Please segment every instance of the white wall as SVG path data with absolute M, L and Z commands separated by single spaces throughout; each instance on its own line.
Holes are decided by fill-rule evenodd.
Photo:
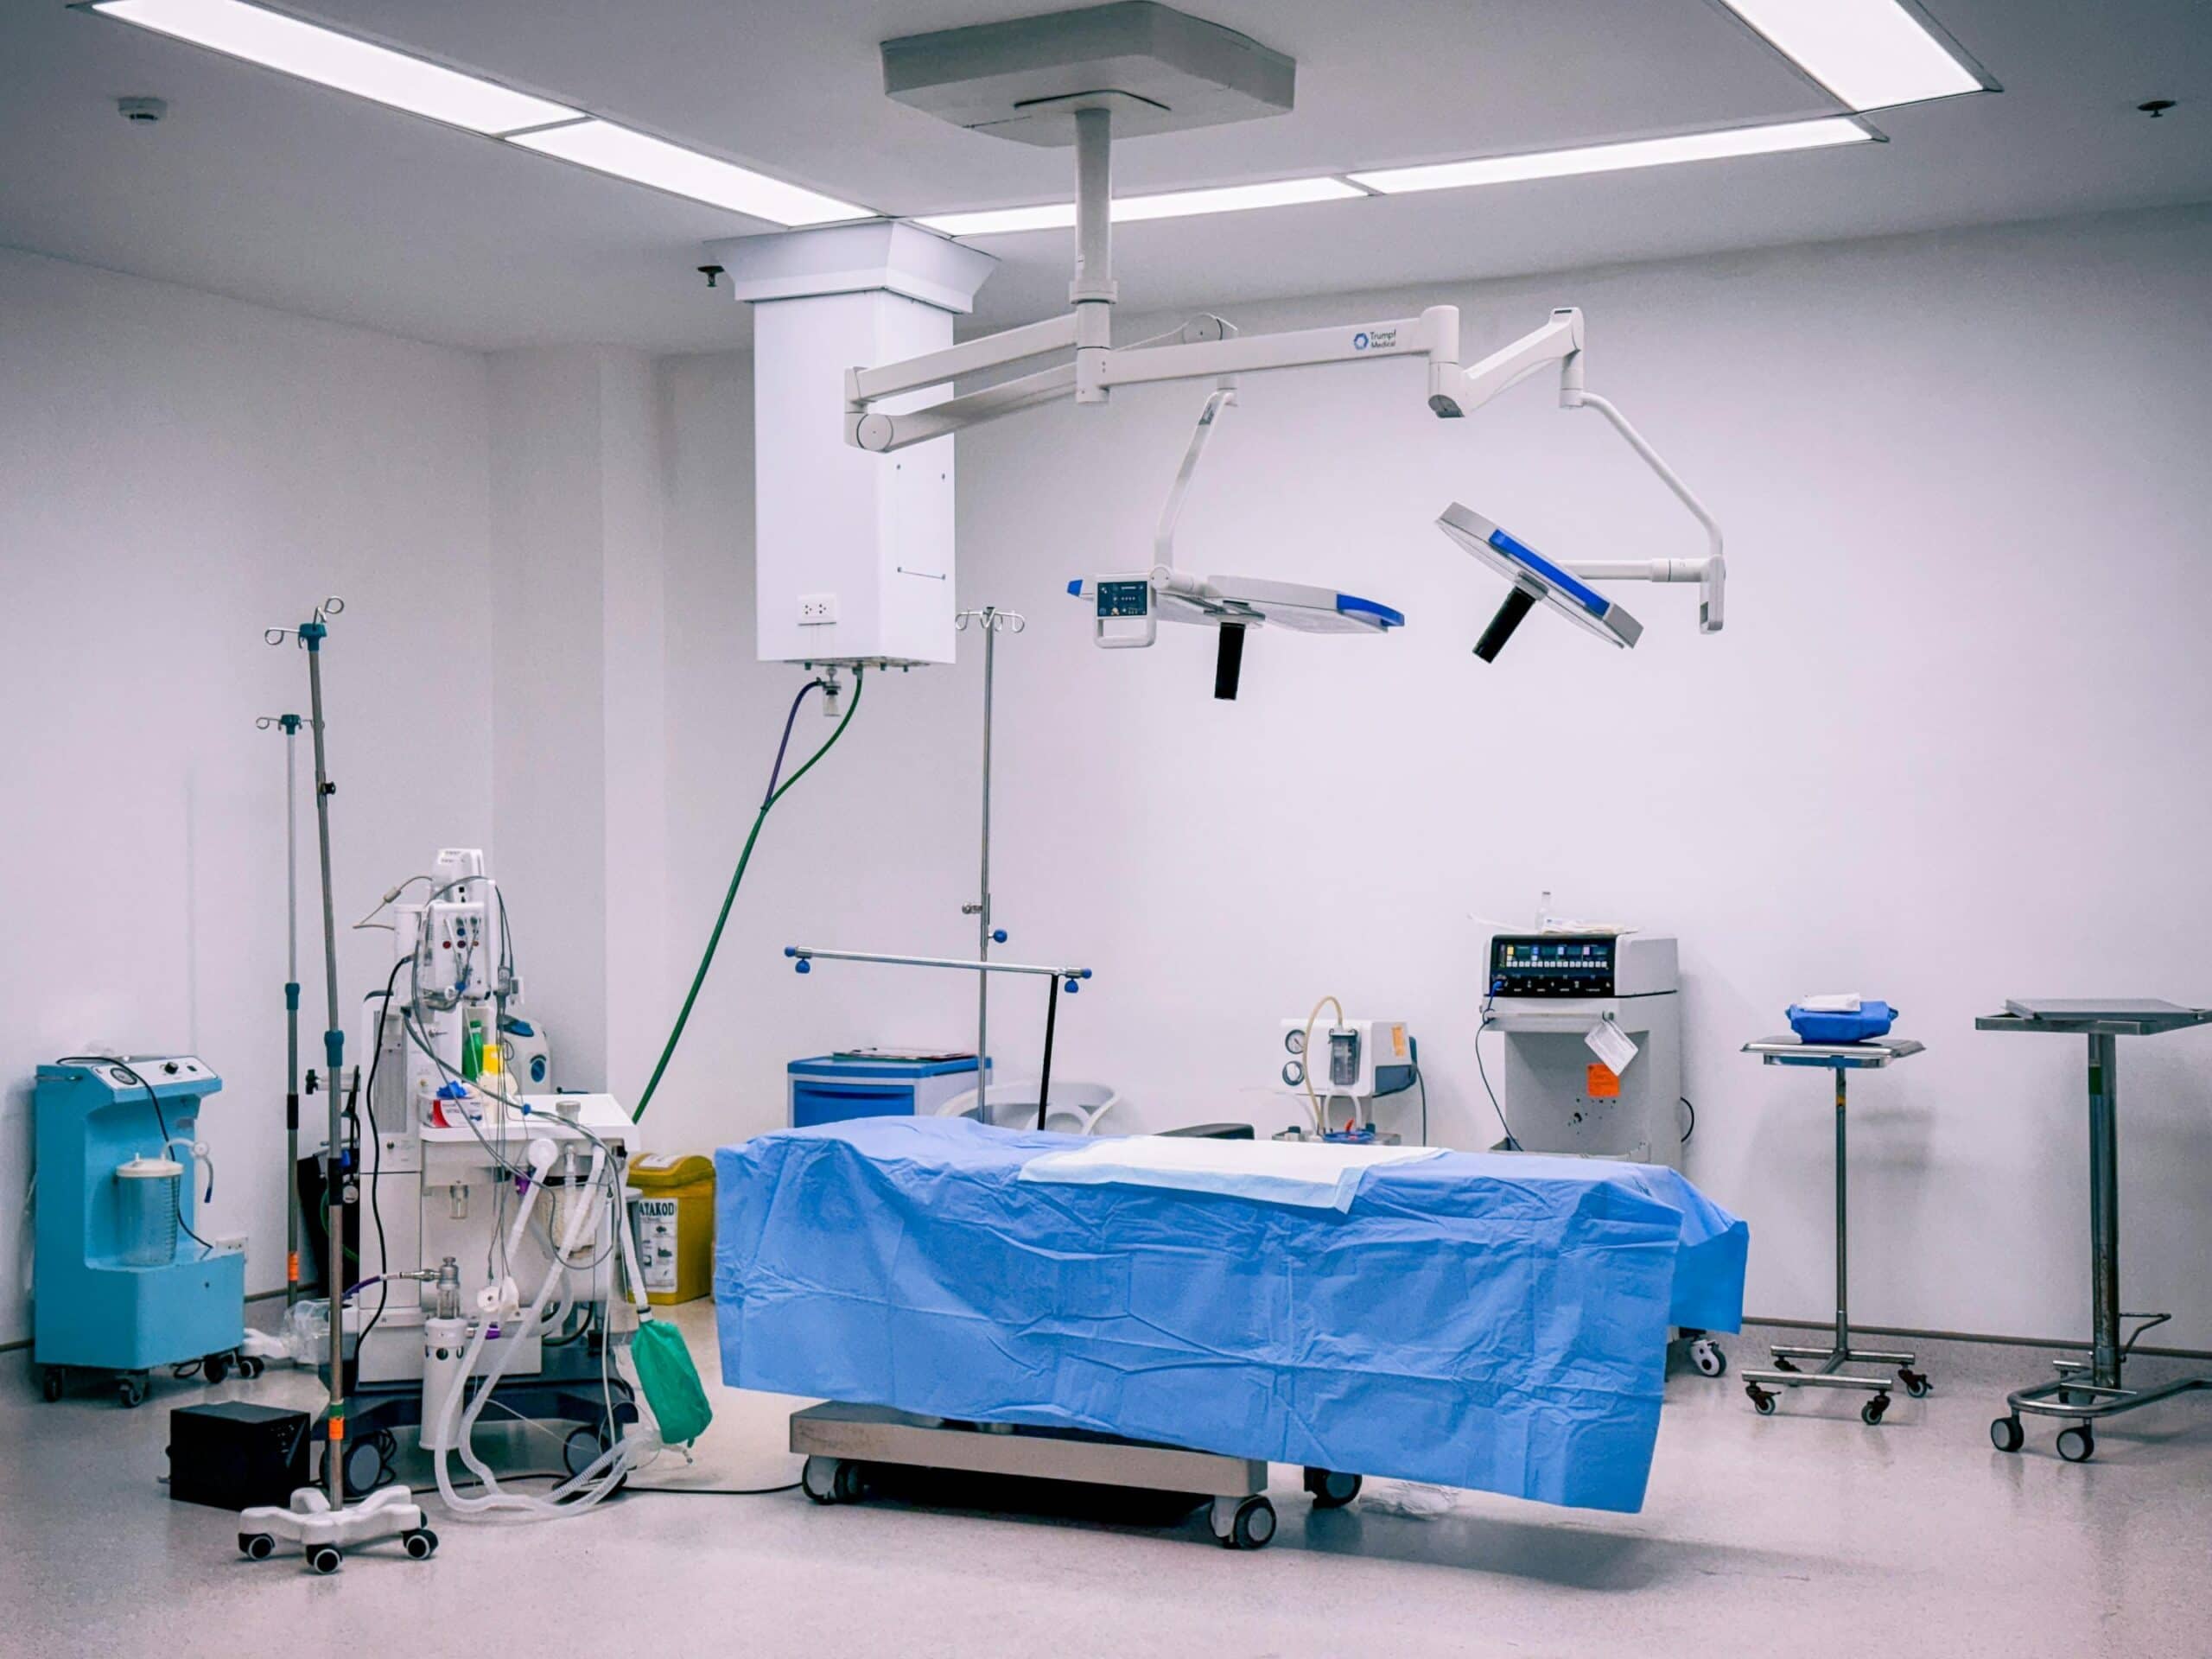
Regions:
M 2082 1077 L 2074 1043 L 1974 1033 L 1971 1020 L 2013 995 L 2212 995 L 2202 837 L 2212 792 L 2198 754 L 2212 700 L 2202 659 L 2212 437 L 2211 214 L 2197 210 L 1753 255 L 1465 289 L 1280 306 L 1237 315 L 1247 328 L 1307 325 L 1456 300 L 1482 350 L 1572 301 L 1590 313 L 1589 385 L 1617 398 L 1713 504 L 1731 534 L 1730 629 L 1697 636 L 1693 589 L 1622 589 L 1648 632 L 1625 654 L 1536 616 L 1495 666 L 1468 654 L 1500 590 L 1429 525 L 1457 498 L 1565 557 L 1694 553 L 1695 531 L 1600 424 L 1529 386 L 1461 423 L 1433 421 L 1405 365 L 1252 378 L 1208 455 L 1179 543 L 1185 568 L 1334 582 L 1398 605 L 1413 623 L 1390 639 L 1253 639 L 1239 702 L 1212 702 L 1209 638 L 1172 631 L 1151 653 L 1095 652 L 1067 578 L 1147 565 L 1152 522 L 1202 394 L 1189 386 L 1030 415 L 962 439 L 960 602 L 1017 607 L 1032 622 L 1000 658 L 997 899 L 1017 957 L 1080 959 L 1098 973 L 1061 1022 L 1063 1073 L 1116 1083 L 1142 1127 L 1216 1117 L 1292 1120 L 1269 1077 L 1276 1021 L 1323 994 L 1416 1023 L 1439 1140 L 1474 1146 L 1495 1135 L 1471 1052 L 1487 921 L 1523 922 L 1548 887 L 1565 911 L 1677 931 L 1683 944 L 1692 1175 L 1753 1224 L 1753 1310 L 1820 1319 L 1830 1313 L 1831 1121 L 1824 1077 L 1763 1069 L 1738 1052 L 1803 990 L 1857 988 L 1892 999 L 1929 1052 L 1854 1090 L 1855 1312 L 1863 1321 L 2044 1336 L 2078 1332 L 2088 1316 Z M 973 1015 L 965 978 L 830 965 L 798 980 L 777 952 L 787 942 L 952 953 L 969 949 L 980 658 L 966 643 L 960 665 L 874 683 L 842 751 L 777 810 L 656 1119 L 656 1135 L 705 1146 L 777 1124 L 786 1058 L 857 1041 L 963 1041 Z M 749 395 L 741 357 L 670 363 L 670 999 L 689 976 L 753 814 L 797 674 L 750 662 Z M 2211 1347 L 2212 1033 L 2123 1046 L 2126 1304 L 2177 1310 L 2173 1341 Z M 997 1005 L 1009 1075 L 1034 1047 L 1034 995 Z
M 0 983 L 0 1343 L 25 1336 L 23 1204 L 31 1150 L 30 1080 L 36 1063 L 95 1042 L 203 1054 L 226 1078 L 202 1122 L 219 1166 L 213 1228 L 251 1233 L 250 1291 L 283 1282 L 283 739 L 254 728 L 256 715 L 305 709 L 304 658 L 262 645 L 263 626 L 298 623 L 327 593 L 347 600 L 325 655 L 341 930 L 439 845 L 489 839 L 493 785 L 473 739 L 490 718 L 485 360 L 19 252 L 0 251 L 0 674 L 8 690 L 0 745 L 8 822 L 0 847 L 0 910 L 10 927 Z M 324 1016 L 309 796 L 302 783 L 303 1052 L 319 1061 Z M 340 933 L 350 1057 L 360 996 L 389 955 L 386 933 Z

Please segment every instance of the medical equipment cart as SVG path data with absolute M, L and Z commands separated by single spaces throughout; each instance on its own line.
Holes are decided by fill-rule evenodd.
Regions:
M 2024 1441 L 2022 1414 L 2077 1419 L 2056 1438 L 2060 1457 L 2083 1463 L 2094 1454 L 2094 1423 L 2192 1390 L 2212 1389 L 2212 1375 L 2184 1377 L 2148 1389 L 2130 1389 L 2121 1381 L 2127 1352 L 2145 1332 L 2171 1317 L 2164 1313 L 2126 1313 L 2120 1310 L 2118 1255 L 2117 1039 L 2122 1036 L 2151 1036 L 2212 1022 L 2212 1009 L 2186 1007 L 2160 1000 L 2090 999 L 2007 1001 L 2005 1014 L 1977 1018 L 1977 1031 L 2038 1032 L 2087 1037 L 2093 1332 L 2089 1356 L 2059 1359 L 2057 1379 L 2015 1390 L 2007 1397 L 2008 1413 L 1990 1423 L 1991 1440 L 2001 1452 L 2018 1452 Z M 2120 1325 L 2129 1317 L 2145 1321 L 2123 1341 Z
M 233 1368 L 257 1375 L 263 1362 L 243 1356 L 244 1255 L 239 1250 L 218 1249 L 200 1236 L 199 1123 L 207 1101 L 223 1087 L 220 1078 L 198 1057 L 85 1055 L 38 1066 L 33 1096 L 38 1177 L 32 1356 L 46 1401 L 59 1401 L 73 1380 L 97 1380 L 113 1389 L 123 1408 L 142 1404 L 154 1370 L 196 1363 L 207 1382 L 219 1382 Z
M 1847 1076 L 1853 1070 L 1879 1069 L 1923 1050 L 1916 1040 L 1886 1037 L 1847 1043 L 1810 1043 L 1789 1034 L 1748 1042 L 1742 1052 L 1759 1056 L 1764 1065 L 1828 1069 L 1834 1072 L 1835 1118 L 1835 1311 L 1833 1344 L 1827 1348 L 1777 1345 L 1772 1348 L 1773 1369 L 1744 1372 L 1746 1394 L 1760 1415 L 1774 1414 L 1781 1388 L 1808 1387 L 1866 1390 L 1871 1395 L 1860 1410 L 1864 1422 L 1879 1425 L 1888 1409 L 1892 1388 L 1900 1383 L 1913 1398 L 1925 1397 L 1932 1387 L 1927 1376 L 1914 1370 L 1914 1354 L 1853 1349 L 1847 1307 Z M 1896 1368 L 1897 1378 L 1850 1373 L 1842 1368 L 1853 1363 Z M 1815 1370 L 1804 1370 L 1798 1361 L 1817 1362 Z

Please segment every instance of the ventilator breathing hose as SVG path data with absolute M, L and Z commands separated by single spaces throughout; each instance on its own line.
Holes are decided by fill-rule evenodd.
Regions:
M 855 668 L 849 705 L 830 737 L 785 781 L 777 782 L 798 708 L 808 692 L 823 685 L 823 681 L 810 681 L 800 690 L 791 706 L 766 793 L 745 842 L 698 967 L 658 1063 L 632 1115 L 634 1121 L 641 1120 L 677 1046 L 711 966 L 759 836 L 771 809 L 836 746 L 858 709 L 865 670 Z

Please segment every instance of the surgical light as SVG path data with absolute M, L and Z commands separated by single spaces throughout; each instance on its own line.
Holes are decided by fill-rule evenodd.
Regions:
M 1874 135 L 1855 120 L 1836 118 L 1354 173 L 1346 175 L 1355 183 L 1384 194 L 1497 184 L 1626 170 L 1694 162 L 1812 149 L 1872 141 Z
M 1111 220 L 1124 223 L 1359 198 L 1366 193 L 1341 179 L 1326 175 L 1249 184 L 1186 190 L 1116 199 L 1111 205 Z M 949 236 L 963 237 L 1072 228 L 1077 221 L 1075 203 L 1061 203 L 923 217 L 918 222 Z
M 1473 652 L 1484 662 L 1492 662 L 1535 604 L 1543 602 L 1580 627 L 1622 648 L 1633 647 L 1643 631 L 1639 622 L 1618 606 L 1482 515 L 1453 502 L 1435 521 L 1449 537 L 1512 583 L 1506 598 Z
M 787 226 L 804 226 L 873 216 L 868 210 L 601 119 L 594 118 L 513 136 L 510 143 L 669 193 Z
M 89 8 L 97 13 L 333 88 L 479 133 L 495 136 L 579 118 L 574 109 L 239 0 L 99 0 Z
M 1984 91 L 1985 84 L 1900 0 L 1726 0 L 1726 3 L 1753 29 L 1853 111 L 1864 111 Z

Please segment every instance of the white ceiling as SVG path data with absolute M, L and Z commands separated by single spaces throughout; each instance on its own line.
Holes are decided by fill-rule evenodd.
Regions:
M 706 292 L 693 271 L 702 240 L 766 228 L 63 9 L 60 0 L 11 0 L 0 10 L 0 242 L 425 339 L 482 347 L 590 340 L 668 351 L 715 348 L 745 338 L 743 309 Z M 1738 248 L 2212 199 L 2212 4 L 2195 0 L 1931 0 L 1931 10 L 2006 91 L 1878 114 L 1888 145 L 1131 226 L 1115 238 L 1123 305 L 1147 310 L 1513 274 Z M 1274 119 L 1129 142 L 1116 152 L 1117 189 L 1128 193 L 1541 148 L 1830 112 L 1828 99 L 1710 0 L 1183 0 L 1299 60 L 1298 109 Z M 883 37 L 1052 9 L 1051 0 L 313 0 L 312 14 L 896 214 L 1066 198 L 1070 156 L 957 130 L 883 98 L 874 47 Z M 1064 231 L 982 241 L 1004 262 L 982 294 L 982 321 L 1024 320 L 1064 305 L 1071 239 Z M 122 121 L 113 99 L 138 93 L 168 99 L 169 118 L 150 128 Z M 2133 106 L 2156 95 L 2183 101 L 2155 123 Z

